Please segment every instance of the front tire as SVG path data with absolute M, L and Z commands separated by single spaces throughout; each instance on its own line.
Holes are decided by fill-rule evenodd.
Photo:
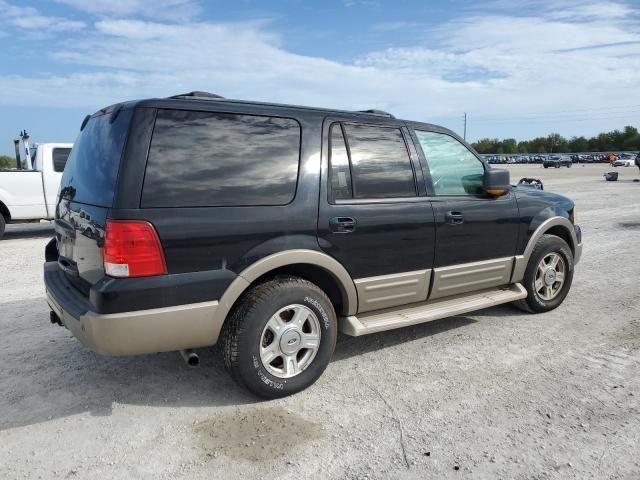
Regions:
M 0 215 L 0 241 L 3 237 L 5 232 L 6 225 L 6 222 L 4 217 L 1 213 Z
M 277 277 L 250 289 L 239 301 L 230 314 L 223 330 L 223 352 L 225 364 L 235 381 L 260 397 L 269 398 L 285 397 L 305 389 L 313 384 L 327 368 L 335 347 L 338 329 L 335 311 L 327 295 L 315 284 L 297 277 Z
M 515 304 L 528 312 L 541 313 L 555 309 L 564 301 L 571 287 L 574 269 L 573 253 L 567 243 L 562 239 L 554 235 L 545 234 L 540 237 L 535 246 L 526 269 L 523 281 L 523 284 L 529 295 Z

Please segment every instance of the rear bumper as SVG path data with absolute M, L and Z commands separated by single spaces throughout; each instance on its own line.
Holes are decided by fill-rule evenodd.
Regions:
M 45 281 L 47 302 L 62 322 L 82 344 L 100 354 L 117 356 L 169 351 L 206 346 L 215 344 L 221 327 L 220 321 L 216 315 L 218 301 L 203 302 L 160 308 L 117 313 L 102 314 L 91 311 L 89 302 L 85 299 L 68 284 L 55 262 L 45 263 Z

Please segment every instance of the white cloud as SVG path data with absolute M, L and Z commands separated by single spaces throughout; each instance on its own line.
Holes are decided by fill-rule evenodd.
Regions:
M 44 34 L 54 32 L 81 30 L 86 26 L 85 22 L 54 16 L 48 16 L 40 14 L 35 8 L 17 6 L 10 4 L 3 0 L 0 0 L 0 22 L 4 21 L 16 27 L 32 29 L 35 33 Z
M 146 0 L 55 0 L 61 3 L 70 6 L 79 10 L 93 14 L 124 16 L 139 14 L 147 17 L 172 19 L 179 22 L 182 18 L 190 19 L 200 13 L 200 8 L 196 0 L 156 0 L 152 1 Z
M 187 22 L 164 23 L 125 19 L 102 19 L 79 41 L 61 43 L 52 60 L 67 64 L 65 68 L 84 74 L 0 77 L 1 103 L 25 101 L 40 105 L 73 106 L 94 109 L 125 99 L 165 96 L 191 90 L 207 90 L 228 97 L 305 104 L 349 109 L 380 108 L 405 118 L 432 121 L 460 116 L 464 110 L 480 116 L 489 112 L 512 116 L 522 111 L 551 111 L 640 104 L 640 21 L 637 10 L 623 16 L 617 14 L 629 6 L 609 7 L 607 16 L 576 18 L 570 14 L 573 3 L 563 8 L 542 9 L 534 16 L 471 13 L 432 30 L 423 45 L 370 52 L 348 63 L 291 53 L 282 47 L 279 37 L 270 31 L 270 25 L 262 22 L 233 23 Z M 514 125 L 504 124 L 504 135 L 518 135 Z M 479 136 L 490 127 L 480 124 L 475 130 Z M 598 3 L 594 3 L 591 12 L 604 8 Z

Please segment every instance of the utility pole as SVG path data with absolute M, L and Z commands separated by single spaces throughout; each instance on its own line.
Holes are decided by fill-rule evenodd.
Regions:
M 466 141 L 467 122 L 467 114 L 468 113 L 464 112 L 464 130 L 463 139 Z

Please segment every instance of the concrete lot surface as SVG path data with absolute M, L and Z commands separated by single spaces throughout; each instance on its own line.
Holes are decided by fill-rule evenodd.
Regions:
M 101 357 L 83 348 L 65 329 L 50 325 L 42 281 L 43 248 L 52 234 L 49 225 L 10 226 L 0 248 L 0 478 L 87 479 L 335 478 L 340 479 L 435 478 L 640 479 L 640 184 L 630 180 L 639 176 L 636 168 L 620 168 L 620 182 L 604 182 L 602 164 L 546 170 L 536 166 L 510 166 L 513 182 L 526 175 L 543 179 L 547 190 L 566 194 L 577 202 L 584 238 L 584 253 L 567 300 L 557 311 L 539 315 L 525 314 L 507 305 L 404 329 L 357 338 L 340 337 L 333 361 L 315 386 L 293 397 L 264 403 L 233 384 L 216 351 L 201 349 L 202 367 L 188 370 L 177 352 L 117 359 Z

